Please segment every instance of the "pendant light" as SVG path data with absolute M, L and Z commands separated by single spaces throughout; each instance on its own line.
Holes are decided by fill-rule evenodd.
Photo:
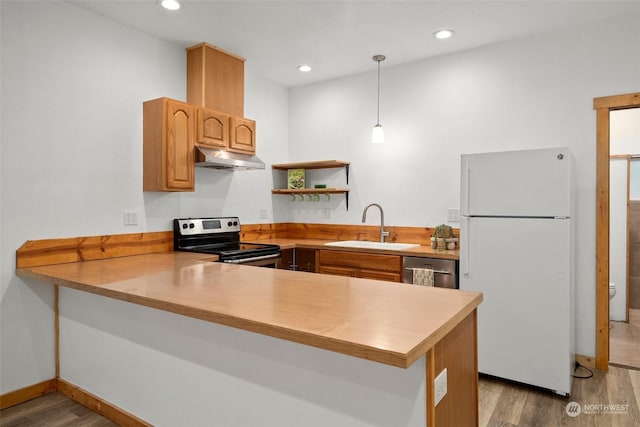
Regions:
M 377 63 L 378 69 L 378 75 L 377 79 L 378 83 L 377 92 L 378 96 L 377 101 L 377 122 L 373 129 L 372 136 L 372 143 L 384 143 L 384 131 L 380 122 L 380 62 L 385 60 L 387 58 L 383 55 L 375 55 L 371 58 Z

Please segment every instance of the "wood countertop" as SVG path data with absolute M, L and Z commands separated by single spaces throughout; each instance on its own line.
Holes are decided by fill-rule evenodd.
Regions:
M 32 267 L 17 268 L 17 275 L 179 314 L 374 361 L 405 368 L 422 356 L 474 310 L 482 300 L 482 293 L 417 286 L 371 280 L 211 262 L 216 257 L 182 252 L 165 252 L 107 259 Z
M 334 246 L 325 246 L 325 244 L 337 240 L 299 239 L 275 238 L 268 238 L 270 239 L 245 240 L 250 243 L 259 243 L 279 245 L 283 249 L 301 248 L 318 249 L 323 249 L 337 251 L 344 251 L 372 253 L 382 253 L 392 255 L 426 257 L 459 260 L 459 249 L 451 250 L 442 250 L 434 249 L 429 246 L 421 245 L 417 247 L 404 250 L 392 250 L 365 248 L 358 248 Z

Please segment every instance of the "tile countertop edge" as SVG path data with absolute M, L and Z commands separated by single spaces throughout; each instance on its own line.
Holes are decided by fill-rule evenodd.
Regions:
M 240 329 L 319 348 L 402 368 L 409 367 L 452 330 L 465 318 L 475 310 L 482 300 L 482 295 L 478 293 L 470 299 L 452 316 L 443 322 L 438 329 L 431 333 L 405 353 L 329 336 L 324 334 L 335 328 L 320 333 L 290 328 L 274 324 L 177 303 L 158 298 L 154 298 L 120 290 L 55 276 L 37 271 L 47 267 L 16 268 L 16 273 L 19 277 L 33 279 L 123 301 Z M 93 262 L 108 262 L 108 260 L 90 261 Z M 309 274 L 296 272 L 295 274 Z

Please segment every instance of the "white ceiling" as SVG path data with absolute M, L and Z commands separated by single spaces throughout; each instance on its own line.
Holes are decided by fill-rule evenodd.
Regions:
M 505 1 L 459 1 L 451 0 L 429 1 L 345 1 L 298 0 L 294 1 L 253 1 L 181 0 L 182 8 L 174 13 L 163 9 L 157 0 L 78 0 L 70 2 L 99 14 L 184 47 L 206 42 L 246 58 L 246 70 L 288 87 L 296 86 L 377 69 L 371 58 L 374 54 L 384 54 L 387 58 L 381 68 L 539 33 L 547 32 L 621 15 L 640 12 L 640 1 L 576 1 L 570 0 L 540 1 L 513 0 Z M 432 36 L 433 32 L 444 27 L 453 29 L 457 32 L 451 40 L 438 40 Z M 304 63 L 313 67 L 311 72 L 303 74 L 295 68 Z

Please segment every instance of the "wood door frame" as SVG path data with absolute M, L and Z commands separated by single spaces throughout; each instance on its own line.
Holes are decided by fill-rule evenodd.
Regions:
M 640 107 L 640 92 L 627 94 L 595 98 L 593 105 L 596 112 L 596 369 L 608 371 L 609 351 L 609 222 L 609 168 L 610 146 L 610 111 Z

